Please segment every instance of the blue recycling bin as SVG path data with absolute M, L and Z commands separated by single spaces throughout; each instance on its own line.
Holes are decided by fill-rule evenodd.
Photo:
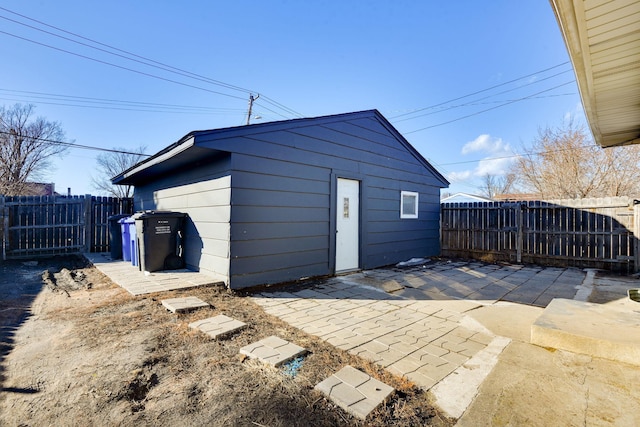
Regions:
M 130 217 L 126 217 L 119 220 L 121 228 L 121 233 L 122 255 L 123 261 L 131 261 L 131 249 L 130 226 L 130 221 L 134 222 Z
M 124 218 L 130 216 L 126 214 L 117 214 L 108 217 L 109 230 L 109 241 L 110 255 L 113 260 L 120 259 L 122 258 L 122 234 L 120 220 Z
M 136 227 L 136 222 L 134 216 L 133 216 L 128 219 L 127 225 L 129 226 L 130 249 L 131 257 L 131 264 L 134 266 L 139 266 L 140 262 L 139 261 L 139 254 L 137 238 Z

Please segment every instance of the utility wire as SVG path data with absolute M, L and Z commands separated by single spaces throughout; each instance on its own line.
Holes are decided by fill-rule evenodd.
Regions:
M 209 115 L 212 114 L 235 114 L 239 112 L 244 112 L 244 109 L 236 108 L 222 108 L 169 104 L 98 98 L 76 96 L 27 91 L 0 89 L 0 99 L 18 102 L 37 102 L 42 104 L 68 106 L 82 108 L 105 109 L 131 111 L 153 112 L 162 113 L 197 114 Z
M 63 29 L 29 17 L 0 6 L 0 9 L 23 18 L 39 24 L 90 42 L 124 54 L 123 55 L 66 37 L 2 16 L 0 17 L 10 21 L 59 38 L 116 56 L 148 66 L 154 67 L 186 77 L 223 87 L 229 89 L 239 91 L 246 93 L 258 92 L 217 80 L 166 64 L 95 40 Z M 294 110 L 274 100 L 263 95 L 266 101 L 291 114 L 301 117 L 303 116 Z M 219 93 L 225 96 L 233 97 L 232 95 Z M 56 48 L 46 44 L 45 47 Z M 80 56 L 88 59 L 92 59 L 81 55 Z M 169 79 L 164 79 L 168 81 L 175 82 Z M 34 42 L 33 40 L 25 39 L 28 41 Z M 74 53 L 62 50 L 67 53 Z M 114 64 L 108 63 L 110 65 L 115 66 Z M 9 34 L 19 38 L 13 34 Z M 98 61 L 105 63 L 105 61 Z M 186 86 L 195 87 L 191 85 Z M 214 91 L 209 92 L 218 93 Z
M 201 90 L 208 92 L 245 101 L 245 98 L 216 91 L 197 86 L 148 73 L 130 68 L 94 58 L 73 52 L 30 39 L 10 33 L 1 30 L 0 33 L 39 45 L 85 59 L 131 72 L 160 80 L 170 82 L 176 84 Z
M 536 96 L 556 89 L 574 83 L 574 81 L 570 81 L 542 91 L 540 91 L 529 96 L 524 97 L 517 99 L 486 109 L 454 119 L 444 122 L 443 122 L 404 133 L 406 135 L 441 126 L 465 119 L 473 116 L 477 115 L 521 101 L 531 99 Z
M 394 120 L 393 123 L 404 122 L 402 121 L 412 120 L 417 118 L 435 114 L 457 108 L 474 105 L 479 101 L 485 100 L 491 98 L 495 96 L 501 95 L 518 90 L 522 88 L 536 84 L 559 76 L 573 70 L 566 70 L 533 82 L 522 85 L 515 88 L 509 89 L 490 95 L 470 101 L 467 103 L 455 105 L 451 106 L 451 105 L 433 112 L 427 112 L 416 116 L 410 117 L 406 117 L 399 120 Z M 514 100 L 509 100 L 510 102 Z
M 132 155 L 149 157 L 151 155 L 148 154 L 132 152 L 122 150 L 102 148 L 103 147 L 92 146 L 68 142 L 43 138 L 34 137 L 25 135 L 16 135 L 15 133 L 3 131 L 0 131 L 0 134 L 8 135 L 13 136 L 19 136 L 23 138 L 44 142 L 49 144 L 66 146 L 71 148 L 75 148 L 98 151 L 115 153 Z
M 183 73 L 206 80 L 210 83 L 219 85 L 223 87 L 247 93 L 251 92 L 250 90 L 203 76 L 145 57 L 98 41 L 61 28 L 46 23 L 29 17 L 0 6 L 0 9 L 23 18 L 56 30 L 107 48 L 145 61 Z M 64 37 L 5 17 L 2 18 L 61 38 L 95 49 L 115 55 L 117 54 Z M 134 60 L 131 57 L 125 59 Z M 123 57 L 122 55 L 117 55 Z
M 390 118 L 391 120 L 409 115 L 429 109 L 435 108 L 472 96 L 495 89 L 496 88 L 507 85 L 526 78 L 531 77 L 536 75 L 565 65 L 570 63 L 570 60 L 562 63 L 530 74 L 496 85 L 468 94 L 455 98 L 430 106 L 429 106 L 395 116 Z

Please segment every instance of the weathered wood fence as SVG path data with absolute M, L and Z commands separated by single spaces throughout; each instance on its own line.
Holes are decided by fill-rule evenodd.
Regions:
M 0 239 L 2 246 L 2 259 L 12 259 L 86 252 L 103 252 L 109 250 L 109 216 L 122 213 L 129 214 L 133 212 L 133 200 L 86 195 L 69 197 L 59 196 L 0 196 Z
M 545 265 L 591 267 L 626 272 L 637 271 L 640 267 L 637 235 L 640 238 L 640 206 L 636 200 L 626 197 L 592 199 L 535 201 L 509 203 L 505 202 L 481 203 L 450 203 L 441 205 L 441 247 L 443 256 L 472 258 L 494 261 L 522 262 Z

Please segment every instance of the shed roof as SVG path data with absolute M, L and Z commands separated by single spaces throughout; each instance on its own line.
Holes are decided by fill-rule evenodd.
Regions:
M 111 179 L 113 184 L 132 185 L 166 173 L 171 170 L 214 157 L 227 152 L 213 148 L 198 146 L 198 139 L 205 136 L 208 142 L 236 137 L 240 137 L 283 130 L 288 130 L 303 127 L 362 118 L 373 118 L 379 121 L 387 131 L 397 139 L 402 146 L 434 176 L 446 187 L 449 183 L 444 176 L 433 167 L 387 120 L 383 115 L 376 110 L 364 111 L 317 117 L 296 119 L 225 128 L 196 131 L 191 132 L 176 142 L 170 145 Z
M 582 101 L 589 124 L 596 142 L 603 147 L 640 143 L 640 74 L 639 70 L 640 58 L 640 2 L 636 0 L 550 0 L 573 64 Z

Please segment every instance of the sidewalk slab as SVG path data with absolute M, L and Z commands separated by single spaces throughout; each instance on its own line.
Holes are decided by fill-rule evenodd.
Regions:
M 589 355 L 636 365 L 640 365 L 640 304 L 632 302 L 602 305 L 579 301 L 562 299 L 554 299 L 547 307 L 531 327 L 531 343 L 543 347 L 554 348 Z
M 239 352 L 251 358 L 255 358 L 277 367 L 307 352 L 307 350 L 301 347 L 275 336 L 271 336 L 241 348 Z
M 181 313 L 200 308 L 209 307 L 209 304 L 196 297 L 190 296 L 191 297 L 174 298 L 161 300 L 162 305 L 166 308 L 173 313 Z
M 350 366 L 346 366 L 314 387 L 321 392 L 344 410 L 356 417 L 363 420 L 395 390 L 393 388 Z
M 245 328 L 247 325 L 243 322 L 237 320 L 224 315 L 219 315 L 214 317 L 205 319 L 190 323 L 188 326 L 199 330 L 209 335 L 213 339 L 219 339 Z

